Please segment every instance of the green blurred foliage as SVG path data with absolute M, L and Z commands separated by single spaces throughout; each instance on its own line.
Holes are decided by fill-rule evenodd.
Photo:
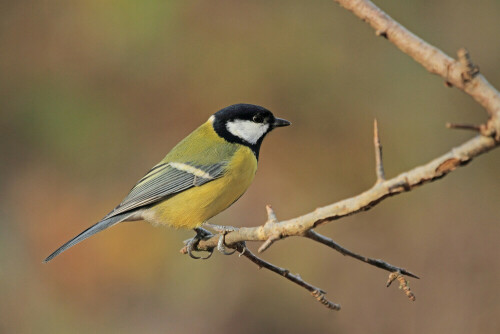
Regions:
M 379 122 L 388 177 L 428 161 L 472 136 L 468 133 L 443 129 L 446 121 L 480 124 L 487 114 L 464 93 L 444 87 L 442 80 L 429 74 L 384 39 L 375 37 L 371 29 L 332 1 L 23 1 L 0 2 L 0 129 L 2 134 L 0 176 L 0 333 L 63 333 L 67 332 L 178 333 L 202 331 L 208 333 L 340 332 L 353 333 L 498 333 L 500 306 L 497 289 L 500 280 L 498 206 L 500 192 L 498 152 L 494 151 L 436 183 L 390 199 L 370 210 L 319 229 L 354 251 L 401 265 L 423 276 L 410 282 L 418 300 L 411 304 L 397 288 L 385 289 L 386 273 L 337 254 L 305 240 L 290 239 L 277 243 L 263 257 L 302 275 L 304 279 L 329 291 L 328 297 L 344 306 L 340 313 L 331 313 L 300 289 L 238 257 L 215 256 L 208 261 L 193 261 L 177 252 L 192 232 L 153 227 L 143 223 L 123 224 L 82 243 L 46 265 L 40 261 L 55 248 L 103 216 L 118 203 L 137 180 L 187 134 L 221 107 L 240 102 L 262 104 L 279 116 L 291 120 L 294 126 L 272 133 L 263 145 L 258 175 L 250 190 L 232 207 L 214 219 L 213 223 L 252 227 L 265 221 L 265 204 L 272 203 L 280 219 L 290 218 L 367 189 L 374 181 L 371 123 L 375 116 Z M 422 38 L 452 55 L 464 45 L 492 84 L 500 87 L 499 53 L 500 4 L 497 0 L 461 1 L 380 1 L 376 3 Z

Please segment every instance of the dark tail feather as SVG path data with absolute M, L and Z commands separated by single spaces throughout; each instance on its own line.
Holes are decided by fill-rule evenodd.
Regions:
M 108 218 L 99 222 L 85 230 L 75 237 L 67 242 L 47 257 L 43 262 L 46 263 L 50 261 L 55 257 L 66 250 L 93 235 L 118 223 L 123 221 L 131 215 L 131 213 L 124 213 L 119 215 Z

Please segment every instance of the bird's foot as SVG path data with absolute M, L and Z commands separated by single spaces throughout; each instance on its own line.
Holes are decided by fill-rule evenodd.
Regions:
M 186 246 L 188 255 L 192 258 L 195 259 L 201 259 L 205 260 L 210 258 L 213 254 L 213 250 L 209 250 L 209 255 L 205 257 L 200 257 L 193 254 L 194 253 L 192 252 L 197 250 L 197 246 L 200 241 L 210 237 L 214 235 L 209 231 L 200 227 L 194 229 L 196 233 L 196 235 L 192 238 L 185 241 Z
M 237 227 L 227 226 L 213 224 L 206 222 L 202 224 L 204 225 L 203 226 L 212 230 L 219 233 L 226 233 L 226 234 L 233 231 L 237 231 L 238 229 Z
M 220 235 L 217 246 L 217 250 L 224 255 L 230 255 L 234 254 L 236 250 L 231 251 L 233 252 L 228 252 L 226 251 L 225 240 L 225 235 L 230 232 L 238 230 L 238 228 L 229 226 L 226 226 L 216 225 L 208 223 L 204 223 L 203 225 L 219 233 Z
M 225 242 L 225 236 L 229 231 L 223 231 L 220 235 L 217 246 L 217 250 L 224 255 L 231 255 L 235 253 L 237 251 L 235 250 L 231 251 L 233 252 L 228 252 L 226 251 Z

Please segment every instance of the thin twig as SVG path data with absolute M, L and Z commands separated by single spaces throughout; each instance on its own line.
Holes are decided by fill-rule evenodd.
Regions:
M 298 275 L 294 275 L 289 272 L 289 270 L 276 266 L 260 258 L 255 255 L 246 247 L 244 243 L 237 243 L 235 248 L 240 252 L 240 256 L 244 256 L 245 257 L 254 263 L 260 268 L 265 268 L 284 277 L 290 281 L 304 288 L 312 294 L 317 300 L 328 308 L 334 310 L 340 310 L 341 306 L 328 300 L 327 300 L 325 296 L 326 292 L 321 289 L 314 286 L 306 282 Z
M 479 133 L 483 130 L 481 130 L 481 126 L 477 125 L 467 124 L 447 123 L 446 122 L 446 127 L 450 129 L 454 129 L 471 130 Z
M 392 272 L 399 272 L 405 275 L 415 278 L 419 279 L 418 276 L 403 268 L 399 268 L 379 259 L 372 259 L 355 253 L 341 246 L 335 242 L 331 239 L 324 236 L 318 233 L 313 230 L 309 230 L 303 235 L 310 239 L 325 245 L 339 252 L 343 255 L 349 256 L 361 261 L 385 270 Z
M 239 256 L 244 256 L 255 264 L 260 268 L 265 268 L 284 277 L 290 281 L 304 288 L 312 294 L 317 300 L 328 308 L 334 310 L 340 310 L 341 306 L 328 300 L 325 296 L 326 292 L 325 291 L 306 282 L 298 275 L 294 275 L 289 272 L 289 270 L 274 265 L 258 257 L 247 248 L 245 242 L 240 242 L 231 246 L 240 253 Z M 179 252 L 183 254 L 188 254 L 188 245 L 191 239 L 184 241 L 185 246 Z M 207 233 L 206 237 L 213 236 L 209 231 L 202 229 Z
M 377 119 L 375 119 L 374 122 L 374 137 L 375 157 L 376 167 L 377 183 L 381 183 L 381 182 L 385 181 L 385 174 L 383 165 L 382 154 L 382 147 L 379 136 L 378 125 Z

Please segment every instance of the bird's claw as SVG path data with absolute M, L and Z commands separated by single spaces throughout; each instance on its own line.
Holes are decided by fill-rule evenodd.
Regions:
M 225 235 L 229 232 L 227 231 L 223 231 L 220 235 L 217 246 L 217 250 L 224 255 L 231 255 L 235 253 L 237 251 L 235 250 L 231 251 L 233 252 L 228 252 L 226 251 L 225 242 Z
M 195 236 L 187 241 L 186 246 L 187 252 L 190 257 L 194 259 L 200 259 L 204 260 L 208 259 L 212 256 L 213 252 L 213 249 L 209 251 L 209 255 L 205 257 L 195 256 L 192 252 L 197 250 L 197 246 L 200 241 L 206 238 L 213 236 L 210 232 L 202 228 L 195 228 L 196 234 Z
M 238 228 L 227 226 L 216 225 L 208 223 L 204 223 L 204 227 L 205 226 L 219 233 L 220 235 L 217 246 L 217 250 L 224 255 L 230 255 L 234 254 L 236 250 L 231 251 L 233 252 L 228 252 L 226 251 L 225 242 L 225 235 L 230 232 L 238 230 Z

